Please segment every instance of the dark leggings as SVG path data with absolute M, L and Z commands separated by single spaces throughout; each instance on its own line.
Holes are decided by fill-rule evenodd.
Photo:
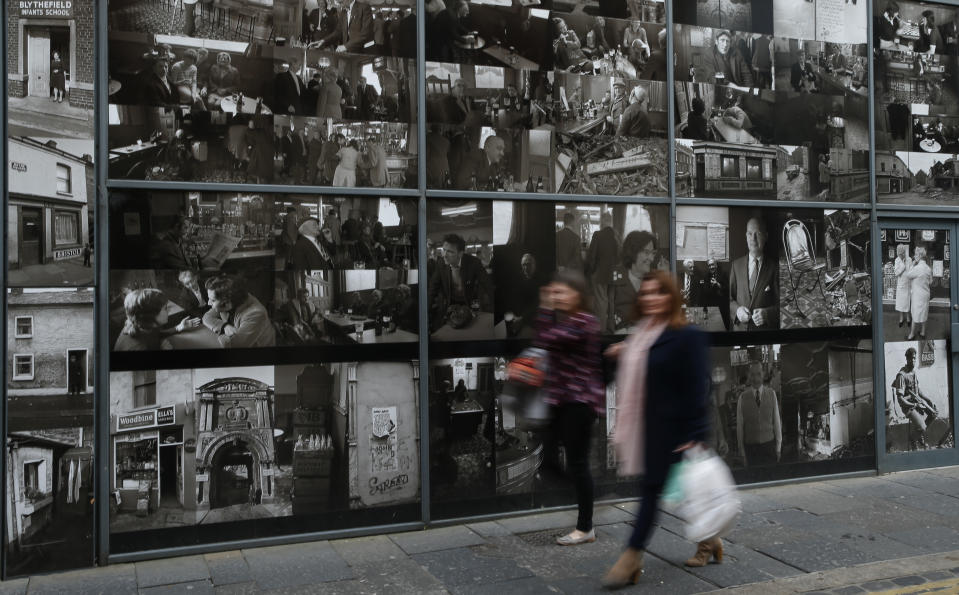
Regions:
M 594 488 L 589 466 L 589 452 L 592 428 L 596 416 L 589 404 L 571 403 L 556 407 L 555 414 L 545 438 L 545 464 L 555 471 L 559 470 L 557 445 L 561 444 L 565 447 L 566 461 L 566 473 L 575 486 L 578 508 L 577 529 L 586 533 L 592 529 Z
M 666 469 L 661 471 L 655 470 L 640 480 L 641 502 L 636 522 L 628 544 L 630 548 L 637 550 L 644 550 L 649 541 L 658 509 L 659 498 L 664 488 L 668 467 L 682 459 L 679 453 L 670 453 L 667 458 Z M 649 467 L 649 459 L 647 459 L 647 467 Z

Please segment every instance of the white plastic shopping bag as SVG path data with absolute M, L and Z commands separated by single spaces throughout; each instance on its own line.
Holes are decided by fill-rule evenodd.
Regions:
M 679 475 L 683 498 L 676 512 L 686 521 L 686 538 L 694 542 L 705 541 L 714 537 L 722 537 L 734 527 L 741 510 L 741 503 L 733 477 L 728 467 L 714 451 L 694 447 L 684 452 L 683 461 Z

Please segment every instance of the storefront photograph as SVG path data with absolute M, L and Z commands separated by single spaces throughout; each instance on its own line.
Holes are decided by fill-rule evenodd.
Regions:
M 26 137 L 11 137 L 8 141 L 9 158 L 7 170 L 8 190 L 7 211 L 7 257 L 10 285 L 25 286 L 88 285 L 93 284 L 93 221 L 96 201 L 92 142 L 63 139 L 45 139 Z

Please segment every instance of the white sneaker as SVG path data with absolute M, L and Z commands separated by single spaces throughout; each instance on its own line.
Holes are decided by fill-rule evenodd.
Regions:
M 579 537 L 574 536 L 575 531 L 563 536 L 557 538 L 555 542 L 559 545 L 564 546 L 578 545 L 588 543 L 596 542 L 595 529 L 593 529 Z

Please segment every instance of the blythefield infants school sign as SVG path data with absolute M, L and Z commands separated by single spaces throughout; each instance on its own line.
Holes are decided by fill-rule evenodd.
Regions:
M 73 18 L 73 0 L 19 0 L 17 6 L 20 17 L 41 18 Z

